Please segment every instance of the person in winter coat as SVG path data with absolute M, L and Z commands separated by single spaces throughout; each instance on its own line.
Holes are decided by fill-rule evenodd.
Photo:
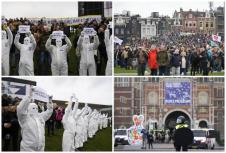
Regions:
M 186 68 L 187 63 L 186 56 L 186 52 L 184 51 L 182 52 L 181 53 L 181 72 L 180 70 L 181 75 L 186 75 L 186 70 L 187 66 Z
M 180 69 L 181 61 L 181 57 L 179 53 L 179 51 L 180 50 L 176 49 L 173 54 L 171 60 L 172 70 L 172 74 L 173 76 L 177 76 L 180 75 Z
M 157 74 L 158 65 L 157 62 L 157 52 L 158 50 L 154 45 L 150 51 L 149 50 L 148 57 L 148 65 L 151 71 L 151 74 L 149 75 L 156 76 Z
M 157 55 L 157 63 L 159 66 L 159 74 L 160 76 L 165 75 L 166 75 L 166 68 L 169 63 L 170 63 L 168 54 L 166 48 L 163 46 L 161 46 L 160 50 Z
M 141 48 L 139 48 L 137 54 L 136 55 L 138 63 L 138 69 L 137 67 L 138 75 L 139 76 L 144 76 L 145 73 L 147 60 L 148 56 L 146 52 L 147 51 L 145 51 Z
M 201 49 L 200 47 L 200 56 L 199 54 L 200 61 L 200 65 L 203 75 L 204 76 L 208 76 L 208 63 L 207 52 L 203 46 Z

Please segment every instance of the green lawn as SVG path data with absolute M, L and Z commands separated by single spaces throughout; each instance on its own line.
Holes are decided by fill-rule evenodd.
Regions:
M 137 74 L 137 70 L 135 69 L 129 69 L 129 70 L 124 68 L 120 68 L 119 66 L 115 67 L 114 68 L 114 72 L 116 76 L 121 76 L 119 75 L 126 76 L 136 76 Z M 224 72 L 212 72 L 214 73 L 209 73 L 209 76 L 224 76 Z M 145 74 L 146 76 L 150 75 L 150 71 L 147 67 Z M 197 74 L 196 76 L 202 76 L 201 74 Z M 190 70 L 189 73 L 190 75 Z
M 79 151 L 112 151 L 112 129 L 113 128 L 109 127 L 108 128 L 98 131 L 95 136 L 91 139 L 88 139 L 88 141 L 84 143 L 84 144 L 83 148 L 79 148 Z M 61 130 L 56 130 L 55 135 L 53 136 L 47 136 L 47 130 L 46 133 L 46 142 L 45 151 L 62 151 L 62 143 L 63 129 L 59 129 Z

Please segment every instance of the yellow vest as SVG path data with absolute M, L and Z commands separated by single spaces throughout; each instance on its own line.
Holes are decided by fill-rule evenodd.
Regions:
M 175 128 L 178 129 L 183 128 L 187 128 L 189 126 L 186 124 L 179 124 L 178 126 L 177 124 Z

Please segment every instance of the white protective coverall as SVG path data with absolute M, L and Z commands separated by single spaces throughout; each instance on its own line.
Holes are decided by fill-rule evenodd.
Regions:
M 29 103 L 33 100 L 29 97 L 25 97 L 20 103 L 17 107 L 17 114 L 19 123 L 21 127 L 21 132 L 22 140 L 20 146 L 20 151 L 44 151 L 45 143 L 45 122 L 50 118 L 53 111 L 52 98 L 51 98 L 49 103 L 47 103 L 47 110 L 41 113 L 38 113 L 38 106 L 34 103 Z
M 88 112 L 88 107 L 84 106 L 82 110 L 78 110 L 78 113 L 76 115 L 78 119 L 78 121 L 76 125 L 77 132 L 78 134 L 77 133 L 75 140 L 76 138 L 77 143 L 75 144 L 77 145 L 76 148 L 78 148 L 83 147 L 84 139 L 84 133 L 88 131 L 84 128 L 86 124 L 85 121 L 84 117 Z
M 110 37 L 110 34 L 109 29 L 106 29 L 105 32 L 105 38 L 104 40 L 106 48 L 108 59 L 106 68 L 105 73 L 106 76 L 111 76 L 112 74 L 112 34 Z
M 99 39 L 97 35 L 94 36 L 94 42 L 92 43 L 90 43 L 90 40 L 88 35 L 81 34 L 77 43 L 79 49 L 81 54 L 80 67 L 79 72 L 80 76 L 86 76 L 87 74 L 87 69 L 90 76 L 95 76 L 96 74 L 96 68 L 94 56 L 95 52 L 95 50 L 97 50 L 99 43 Z
M 65 151 L 74 151 L 79 146 L 78 141 L 76 138 L 78 134 L 77 130 L 77 123 L 79 119 L 80 115 L 81 117 L 82 112 L 79 112 L 78 114 L 78 102 L 75 103 L 73 109 L 72 108 L 72 100 L 73 96 L 72 96 L 68 105 L 65 110 L 65 113 L 62 120 L 63 125 L 64 129 L 62 144 L 62 150 Z
M 34 36 L 30 33 L 29 32 L 29 36 L 24 38 L 24 44 L 19 43 L 20 35 L 18 32 L 15 37 L 14 43 L 16 47 L 20 50 L 20 54 L 19 69 L 19 75 L 21 75 L 26 76 L 24 75 L 33 76 L 34 74 L 33 58 L 33 54 L 36 47 L 36 42 Z
M 10 72 L 9 63 L 9 59 L 10 49 L 13 42 L 13 36 L 11 31 L 8 26 L 6 29 L 6 31 L 2 31 L 2 75 L 5 76 L 9 76 Z M 8 39 L 7 37 L 8 34 Z
M 67 58 L 67 54 L 71 48 L 72 46 L 70 39 L 65 35 L 64 35 L 66 43 L 65 45 L 62 45 L 62 39 L 56 39 L 56 47 L 55 45 L 51 45 L 52 36 L 51 34 L 45 45 L 46 48 L 50 53 L 52 59 L 51 68 L 52 74 L 53 76 L 57 76 L 61 75 L 66 76 L 68 75 L 68 67 Z

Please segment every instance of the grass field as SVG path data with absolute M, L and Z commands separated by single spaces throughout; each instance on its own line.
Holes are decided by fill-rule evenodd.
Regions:
M 137 70 L 133 69 L 131 70 L 130 68 L 130 70 L 123 68 L 118 67 L 114 67 L 114 74 L 117 76 L 137 76 Z M 209 73 L 209 76 L 224 76 L 224 72 L 212 72 L 214 73 Z M 145 74 L 146 76 L 150 75 L 150 70 L 148 69 L 147 68 Z M 196 76 L 201 76 L 201 74 L 197 74 Z M 190 70 L 188 74 L 187 76 L 189 76 L 190 72 Z
M 109 127 L 101 130 L 96 133 L 96 134 L 92 139 L 88 139 L 88 141 L 84 143 L 84 144 L 83 148 L 79 148 L 79 151 L 112 151 L 112 129 L 113 128 Z M 55 131 L 55 135 L 53 136 L 47 136 L 47 130 L 46 133 L 46 142 L 45 151 L 62 151 L 62 143 L 63 129 L 60 129 Z

